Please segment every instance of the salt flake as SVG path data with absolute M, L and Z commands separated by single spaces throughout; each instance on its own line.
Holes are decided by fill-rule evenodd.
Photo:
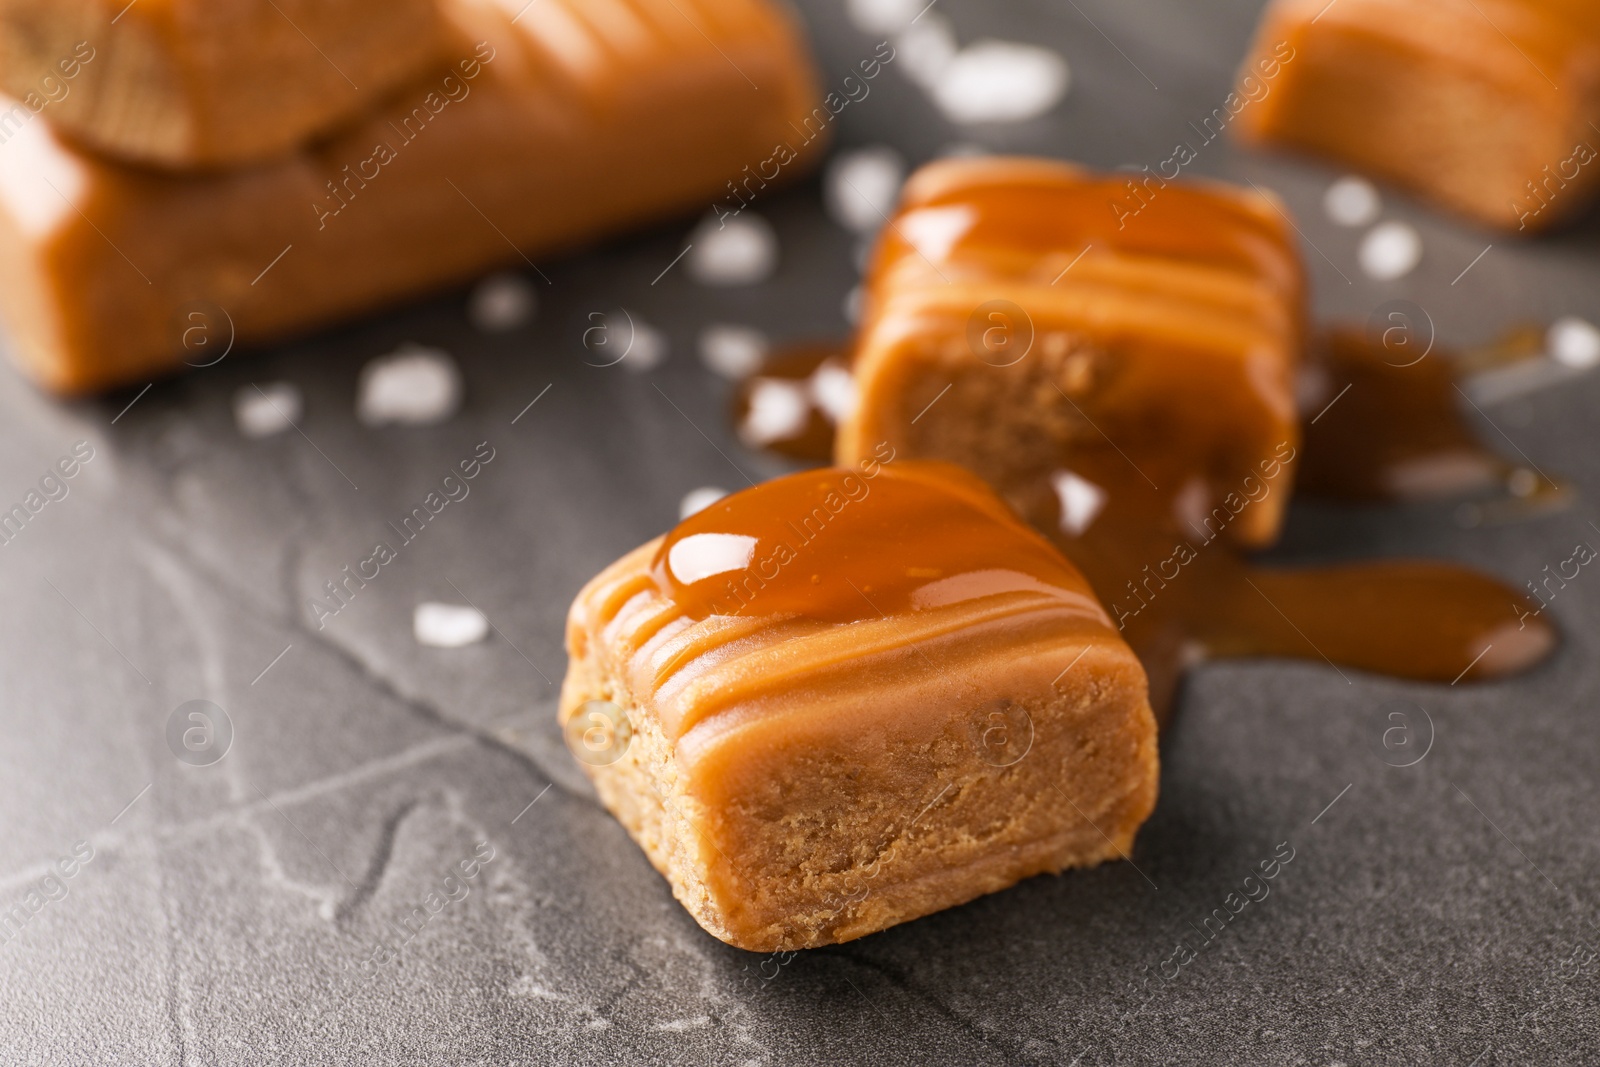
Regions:
M 422 425 L 438 422 L 452 415 L 461 403 L 463 388 L 460 371 L 453 359 L 443 350 L 408 343 L 389 355 L 370 360 L 362 369 L 358 386 L 357 416 L 369 427 L 387 424 Z
M 425 602 L 416 606 L 413 621 L 414 637 L 419 644 L 440 648 L 457 648 L 476 643 L 484 639 L 490 629 L 486 618 L 477 608 L 434 602 Z
M 274 435 L 290 428 L 300 416 L 303 406 L 302 394 L 298 388 L 288 382 L 274 382 L 266 384 L 246 386 L 237 391 L 234 398 L 234 413 L 237 426 L 243 435 L 250 438 L 260 438 Z

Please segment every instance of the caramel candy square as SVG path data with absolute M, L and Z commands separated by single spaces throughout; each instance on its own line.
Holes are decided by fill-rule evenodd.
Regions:
M 1281 526 L 1300 435 L 1293 386 L 1303 335 L 1303 278 L 1287 218 L 1274 198 L 1218 184 L 1164 181 L 1151 174 L 1100 175 L 1048 160 L 996 159 L 942 161 L 920 169 L 906 185 L 900 209 L 881 236 L 868 277 L 853 366 L 858 392 L 857 408 L 841 425 L 835 452 L 841 465 L 856 463 L 885 441 L 904 457 L 946 459 L 980 475 L 1031 521 L 1070 540 L 1089 532 L 1108 503 L 1153 528 L 1172 526 L 1193 540 L 1224 536 L 1239 546 L 1268 545 Z
M 1264 67 L 1280 68 L 1270 92 L 1241 111 L 1234 128 L 1249 141 L 1307 151 L 1395 183 L 1491 227 L 1524 233 L 1547 228 L 1587 206 L 1600 179 L 1595 122 L 1600 121 L 1600 9 L 1590 0 L 1310 0 L 1277 0 L 1268 7 L 1242 74 L 1259 76 Z
M 132 161 L 170 168 L 232 166 L 279 156 L 379 105 L 388 93 L 443 59 L 444 36 L 438 0 L 115 0 L 0 0 L 0 88 L 18 99 L 11 113 L 14 122 L 23 108 L 42 115 L 92 148 Z
M 1157 794 L 1157 749 L 1144 672 L 1075 568 L 971 475 L 944 464 L 895 461 L 887 448 L 854 469 L 829 468 L 791 475 L 721 500 L 608 568 L 581 591 L 570 612 L 560 721 L 601 796 L 703 928 L 733 945 L 756 951 L 789 950 L 846 941 L 1006 887 L 1025 877 L 1125 857 Z
M 533 270 L 543 258 L 643 223 L 726 203 L 735 180 L 748 198 L 803 171 L 826 140 L 811 64 L 795 23 L 771 0 L 542 0 L 529 6 L 489 0 L 453 0 L 449 62 L 409 85 L 347 131 L 277 162 L 211 174 L 175 175 L 114 163 L 71 145 L 37 117 L 21 126 L 0 154 L 0 297 L 17 359 L 45 387 L 70 394 L 148 382 L 156 374 L 213 363 L 232 347 L 274 341 L 505 264 Z

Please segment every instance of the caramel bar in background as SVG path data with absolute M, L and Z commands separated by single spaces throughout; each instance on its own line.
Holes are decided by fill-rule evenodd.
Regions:
M 446 36 L 435 0 L 119 0 L 0 0 L 0 87 L 29 112 L 39 114 L 89 148 L 132 161 L 170 168 L 236 165 L 282 155 L 378 106 L 392 91 L 442 60 Z
M 1304 332 L 1304 282 L 1286 216 L 1267 196 L 1214 183 L 1162 183 L 1148 176 L 1097 175 L 1067 164 L 1038 160 L 993 158 L 936 162 L 912 175 L 893 223 L 884 229 L 866 282 L 863 317 L 853 357 L 859 403 L 839 428 L 837 462 L 853 465 L 885 440 L 902 455 L 952 461 L 982 476 L 1035 524 L 1074 535 L 1091 522 L 1110 491 L 1138 501 L 1141 511 L 1179 523 L 1202 523 L 1229 494 L 1264 478 L 1267 492 L 1228 524 L 1225 535 L 1234 544 L 1257 547 L 1275 540 L 1289 495 L 1292 457 L 1300 439 L 1293 388 Z
M 1494 228 L 1524 232 L 1546 229 L 1588 206 L 1600 177 L 1600 133 L 1592 123 L 1600 122 L 1600 6 L 1589 0 L 1320 0 L 1275 0 L 1266 11 L 1242 73 L 1255 74 L 1262 62 L 1282 65 L 1271 92 L 1241 113 L 1235 127 L 1249 142 L 1304 150 L 1396 183 Z
M 800 172 L 823 142 L 813 68 L 789 13 L 767 0 L 621 0 L 598 7 L 578 0 L 542 0 L 534 5 L 454 0 L 448 60 L 337 138 L 271 164 L 209 175 L 177 176 L 116 164 L 72 146 L 38 118 L 23 124 L 0 149 L 0 299 L 19 361 L 38 382 L 58 392 L 85 392 L 146 380 L 200 358 L 182 347 L 189 312 L 202 307 L 214 329 L 229 328 L 241 345 L 282 337 L 507 263 L 521 264 L 648 220 L 710 208 L 747 169 L 772 160 L 778 181 Z
M 580 592 L 568 621 L 569 669 L 560 699 L 563 728 L 603 798 L 704 929 L 735 946 L 756 951 L 789 950 L 846 941 L 1000 889 L 1035 874 L 1126 857 L 1157 796 L 1157 748 L 1143 670 L 1076 569 L 973 476 L 944 464 L 902 461 L 884 447 L 854 468 L 804 471 L 725 498 L 607 568 Z

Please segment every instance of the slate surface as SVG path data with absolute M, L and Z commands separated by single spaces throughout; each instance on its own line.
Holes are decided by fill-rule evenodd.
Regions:
M 235 357 L 147 392 L 63 405 L 0 373 L 0 500 L 8 507 L 80 439 L 97 454 L 0 557 L 0 907 L 24 900 L 80 840 L 94 852 L 0 952 L 0 1060 L 52 1064 L 952 1063 L 1573 1064 L 1600 1060 L 1596 981 L 1596 615 L 1600 581 L 1585 572 L 1552 604 L 1567 643 L 1534 675 L 1487 687 L 1409 685 L 1308 663 L 1232 662 L 1198 671 L 1165 744 L 1161 803 L 1130 864 L 1043 879 L 856 943 L 783 961 L 742 953 L 703 935 L 584 785 L 552 726 L 563 614 L 578 585 L 615 556 L 672 524 L 683 492 L 778 474 L 779 464 L 738 447 L 723 424 L 728 388 L 693 357 L 696 333 L 711 320 L 755 324 L 779 339 L 842 332 L 841 301 L 854 282 L 852 239 L 826 219 L 815 180 L 764 199 L 784 253 L 777 277 L 752 289 L 709 291 L 664 268 L 694 219 L 545 268 L 537 322 L 507 337 L 476 335 L 457 291 L 260 355 Z M 964 42 L 987 36 L 1049 44 L 1072 63 L 1073 91 L 1049 117 L 1004 129 L 956 130 L 893 65 L 840 122 L 841 144 L 892 143 L 915 163 L 958 141 L 1114 165 L 1158 163 L 1226 94 L 1257 5 L 1166 0 L 941 0 Z M 1446 342 L 1479 342 L 1512 323 L 1600 313 L 1595 221 L 1533 245 L 1480 233 L 1388 197 L 1385 216 L 1414 220 L 1427 244 L 1423 268 L 1402 283 L 1372 284 L 1355 267 L 1357 232 L 1333 228 L 1318 205 L 1332 171 L 1246 154 L 1209 144 L 1192 169 L 1279 189 L 1302 222 L 1321 316 L 1364 320 L 1383 300 L 1405 296 L 1427 307 Z M 1600 378 L 1491 408 L 1484 436 L 1573 481 L 1581 497 L 1571 510 L 1524 524 L 1461 530 L 1447 507 L 1370 512 L 1297 505 L 1280 556 L 1291 559 L 1407 553 L 1467 561 L 1521 584 L 1593 538 L 1600 469 L 1593 428 Z M 446 346 L 463 364 L 469 399 L 460 415 L 437 428 L 365 430 L 351 417 L 358 368 L 406 339 Z M 305 604 L 486 439 L 496 454 L 480 478 L 321 631 Z M 673 354 L 646 374 L 583 363 L 586 315 L 621 305 L 664 329 Z M 229 414 L 236 389 L 281 378 L 307 393 L 303 432 L 247 442 Z M 225 759 L 201 768 L 176 761 L 165 737 L 174 708 L 199 698 L 224 707 L 236 733 Z M 417 647 L 410 612 L 422 599 L 476 602 L 497 627 L 484 644 L 452 652 Z M 1285 841 L 1295 858 L 1230 927 L 1180 966 L 1176 944 Z M 801 4 L 832 84 L 876 44 L 842 18 L 842 0 Z M 1427 758 L 1403 770 L 1380 743 L 1390 710 L 1410 713 L 1418 750 L 1428 734 Z M 399 920 L 452 884 L 467 894 L 410 931 Z M 483 840 L 495 855 L 469 882 L 444 882 Z

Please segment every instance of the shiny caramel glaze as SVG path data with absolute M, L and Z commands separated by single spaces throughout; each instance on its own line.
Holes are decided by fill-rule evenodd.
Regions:
M 1083 579 L 1052 545 L 1023 523 L 976 477 L 946 464 L 910 461 L 886 468 L 875 461 L 860 472 L 832 467 L 797 473 L 724 498 L 690 517 L 668 534 L 654 557 L 650 572 L 659 589 L 693 620 L 715 615 L 751 617 L 782 616 L 837 623 L 892 616 L 1014 592 L 1052 595 L 1082 611 L 1088 608 Z
M 1241 551 L 1274 536 L 1296 473 L 1307 469 L 1299 420 L 1287 397 L 1300 333 L 1286 302 L 1298 292 L 1298 275 L 1271 221 L 1271 205 L 1164 188 L 1121 230 L 1106 202 L 1106 181 L 1053 165 L 990 161 L 926 169 L 910 183 L 903 208 L 882 239 L 866 291 L 867 314 L 856 347 L 858 414 L 840 429 L 835 458 L 853 463 L 873 441 L 886 443 L 907 458 L 937 458 L 966 465 L 1003 489 L 1008 500 L 1081 568 L 1149 672 L 1153 704 L 1164 714 L 1186 666 L 1206 656 L 1293 656 L 1412 679 L 1446 682 L 1504 676 L 1539 662 L 1556 643 L 1553 628 L 1526 615 L 1525 597 L 1493 578 L 1444 563 L 1393 561 L 1297 569 L 1252 565 Z M 1449 401 L 1455 385 L 1439 357 L 1392 376 L 1356 338 L 1336 336 L 1321 352 L 1317 369 L 1363 397 L 1320 416 L 1311 439 L 1324 453 L 1309 467 L 1321 487 L 1354 496 L 1405 496 L 1468 456 L 1484 477 L 1497 471 Z M 968 340 L 963 311 L 993 297 L 1010 299 L 1084 355 L 1092 370 L 1083 389 L 1072 389 L 1070 360 L 1030 394 L 1007 392 L 998 406 L 977 389 L 963 402 L 960 382 L 987 383 L 1006 368 L 983 366 Z M 1173 289 L 1205 293 L 1214 312 L 1225 290 L 1236 295 L 1232 359 L 1217 356 L 1195 375 L 1185 340 L 1202 314 Z M 1041 420 L 1039 413 L 1082 416 L 1088 429 L 1058 437 L 1001 438 L 1007 449 L 985 451 L 975 430 Z M 947 251 L 914 247 L 917 215 L 932 209 L 961 211 L 965 217 Z M 1087 524 L 1069 521 L 1054 482 L 1065 471 L 1104 495 Z M 1104 303 L 1126 303 L 1124 332 L 1107 334 L 1093 314 L 1071 306 L 1081 284 Z M 1084 272 L 1096 252 L 1067 269 L 1083 248 L 1108 241 L 1115 273 Z M 1178 269 L 1198 263 L 1247 285 Z M 1138 391 L 1110 402 L 1125 377 L 1140 378 Z M 1410 404 L 1416 412 L 1397 429 L 1392 413 Z M 1036 343 L 1017 366 L 1050 354 Z

